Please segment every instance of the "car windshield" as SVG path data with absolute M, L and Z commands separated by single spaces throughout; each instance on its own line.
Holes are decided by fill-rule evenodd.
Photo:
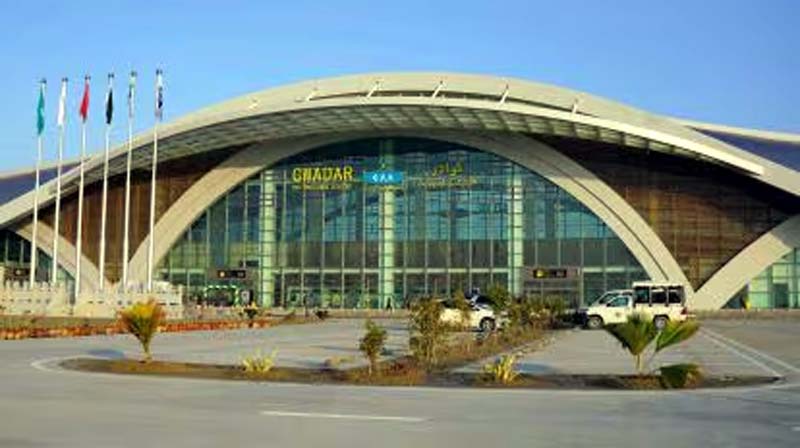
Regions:
M 617 292 L 606 292 L 591 303 L 593 306 L 606 304 L 607 303 L 611 300 L 618 296 L 621 293 Z

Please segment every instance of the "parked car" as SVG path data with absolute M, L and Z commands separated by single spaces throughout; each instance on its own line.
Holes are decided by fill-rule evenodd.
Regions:
M 502 314 L 498 316 L 494 311 L 490 305 L 473 300 L 468 301 L 470 308 L 469 322 L 466 323 L 469 328 L 474 330 L 476 329 L 483 332 L 490 332 L 505 325 L 507 318 Z M 464 324 L 462 312 L 456 307 L 452 301 L 443 301 L 444 308 L 441 315 L 442 321 L 455 325 L 459 325 Z
M 632 290 L 620 290 L 610 291 L 588 306 L 579 310 L 579 319 L 586 328 L 593 329 L 599 329 L 605 325 L 621 323 L 625 322 L 632 314 L 637 313 L 652 318 L 653 322 L 657 328 L 662 329 L 670 320 L 681 321 L 688 319 L 688 310 L 685 304 L 685 286 L 678 283 L 634 282 Z

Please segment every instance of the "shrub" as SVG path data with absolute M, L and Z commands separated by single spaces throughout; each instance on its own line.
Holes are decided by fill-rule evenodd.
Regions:
M 700 380 L 702 376 L 699 365 L 688 363 L 686 364 L 679 364 L 663 366 L 659 369 L 660 373 L 659 380 L 663 388 L 684 388 L 695 383 Z
M 433 298 L 425 298 L 412 305 L 409 328 L 410 330 L 410 339 L 409 344 L 416 359 L 427 366 L 432 366 L 436 364 L 438 352 L 445 341 L 447 332 L 446 324 L 442 321 L 441 316 L 443 309 L 442 303 Z
M 243 371 L 247 373 L 266 373 L 270 371 L 274 365 L 274 360 L 277 354 L 277 349 L 273 350 L 269 356 L 263 356 L 260 349 L 251 355 L 243 357 L 241 364 Z
M 504 286 L 498 283 L 492 283 L 487 290 L 487 296 L 490 301 L 495 312 L 498 313 L 505 310 L 510 302 L 510 294 Z
M 165 314 L 162 308 L 153 298 L 148 301 L 136 303 L 119 313 L 119 322 L 122 328 L 133 335 L 140 343 L 144 352 L 144 362 L 150 362 L 152 358 L 150 351 L 150 346 L 152 339 L 165 318 Z
M 378 359 L 384 347 L 387 337 L 387 333 L 385 329 L 376 324 L 371 320 L 367 320 L 365 324 L 366 333 L 360 341 L 359 349 L 369 361 L 368 372 L 370 376 L 377 371 L 377 367 Z
M 323 368 L 330 370 L 331 369 L 335 369 L 339 368 L 342 364 L 348 364 L 354 362 L 354 358 L 351 356 L 335 356 L 330 358 L 325 359 L 323 363 Z
M 657 334 L 657 329 L 651 320 L 639 314 L 633 314 L 628 318 L 627 322 L 620 324 L 610 325 L 606 327 L 608 332 L 618 340 L 623 347 L 634 357 L 635 369 L 640 376 L 643 372 L 643 354 L 648 345 L 653 341 Z
M 634 357 L 637 374 L 641 375 L 644 371 L 643 354 L 647 347 L 655 340 L 655 346 L 650 361 L 659 353 L 667 348 L 685 341 L 692 337 L 699 329 L 699 323 L 695 321 L 671 321 L 659 332 L 650 318 L 638 314 L 633 314 L 626 323 L 606 326 L 606 328 Z M 684 382 L 699 375 L 699 367 L 692 370 L 687 368 L 688 364 L 680 364 L 672 366 L 665 366 L 659 369 L 663 376 L 666 368 L 666 373 L 674 378 L 684 374 Z
M 492 363 L 486 364 L 484 367 L 484 373 L 488 378 L 491 381 L 498 384 L 510 384 L 518 377 L 519 373 L 516 368 L 517 355 L 511 354 L 506 354 L 498 358 Z
M 535 326 L 538 314 L 534 300 L 523 298 L 511 302 L 507 308 L 509 328 L 513 331 L 523 331 L 534 326 Z

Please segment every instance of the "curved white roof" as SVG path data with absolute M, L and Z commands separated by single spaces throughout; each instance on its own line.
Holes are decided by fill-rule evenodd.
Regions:
M 677 120 L 652 114 L 615 102 L 574 90 L 516 79 L 489 76 L 431 72 L 414 73 L 372 73 L 302 82 L 249 94 L 191 113 L 159 127 L 159 162 L 237 145 L 299 135 L 359 131 L 425 129 L 476 130 L 490 132 L 518 132 L 555 135 L 607 142 L 630 147 L 670 153 L 719 164 L 800 196 L 800 174 L 776 163 L 708 136 Z M 30 212 L 33 195 L 29 193 L 0 206 L 0 227 Z M 134 168 L 146 168 L 151 162 L 152 130 L 134 137 Z M 101 179 L 103 158 L 98 152 L 86 162 L 87 183 Z M 124 172 L 126 148 L 124 144 L 111 151 L 110 175 Z M 77 169 L 64 176 L 65 192 L 77 186 Z M 52 181 L 44 186 L 43 205 L 53 198 L 54 189 Z

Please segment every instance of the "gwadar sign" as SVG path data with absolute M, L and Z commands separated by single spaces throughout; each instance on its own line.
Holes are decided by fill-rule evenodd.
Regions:
M 354 180 L 354 167 L 351 165 L 344 165 L 340 166 L 325 166 L 303 167 L 296 167 L 292 169 L 292 182 L 295 187 L 304 190 L 338 190 L 349 189 L 351 184 Z

